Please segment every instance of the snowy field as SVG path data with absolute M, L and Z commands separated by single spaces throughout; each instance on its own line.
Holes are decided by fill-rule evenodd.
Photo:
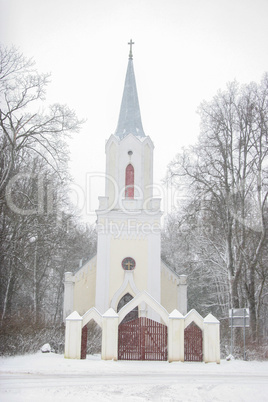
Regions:
M 129 401 L 133 402 L 150 401 L 193 401 L 197 402 L 202 401 L 244 401 L 257 402 L 268 401 L 268 362 L 221 361 L 221 364 L 152 362 L 122 361 L 102 361 L 99 356 L 87 356 L 87 360 L 66 360 L 63 356 L 51 353 L 45 354 L 40 352 L 36 354 L 4 358 L 0 358 L 0 402 L 13 401 L 20 402 L 33 401 L 38 402 L 49 401 L 80 401 L 105 402 Z

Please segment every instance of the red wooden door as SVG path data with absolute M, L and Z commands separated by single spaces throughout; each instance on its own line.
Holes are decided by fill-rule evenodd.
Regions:
M 118 336 L 118 360 L 167 360 L 167 326 L 164 325 L 144 317 L 142 317 L 119 325 Z
M 87 340 L 88 330 L 86 324 L 82 329 L 81 346 L 81 359 L 86 359 L 87 347 Z
M 193 321 L 184 331 L 184 360 L 187 361 L 196 361 L 201 362 L 203 361 L 202 344 L 202 331 Z

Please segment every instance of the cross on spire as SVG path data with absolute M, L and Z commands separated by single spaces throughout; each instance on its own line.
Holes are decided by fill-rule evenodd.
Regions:
M 135 44 L 132 40 L 132 38 L 129 43 L 128 41 L 128 45 L 130 45 L 129 59 L 133 59 L 132 49 L 132 45 Z

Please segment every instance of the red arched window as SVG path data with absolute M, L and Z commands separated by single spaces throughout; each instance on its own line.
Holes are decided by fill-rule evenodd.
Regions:
M 126 167 L 125 184 L 125 197 L 133 199 L 134 197 L 134 167 L 130 164 Z

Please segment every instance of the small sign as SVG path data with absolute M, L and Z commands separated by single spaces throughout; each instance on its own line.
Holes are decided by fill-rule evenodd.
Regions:
M 236 309 L 229 309 L 229 313 L 230 325 L 228 326 L 235 328 L 245 327 L 249 327 L 250 326 L 249 315 L 249 309 L 247 308 L 240 308 Z

